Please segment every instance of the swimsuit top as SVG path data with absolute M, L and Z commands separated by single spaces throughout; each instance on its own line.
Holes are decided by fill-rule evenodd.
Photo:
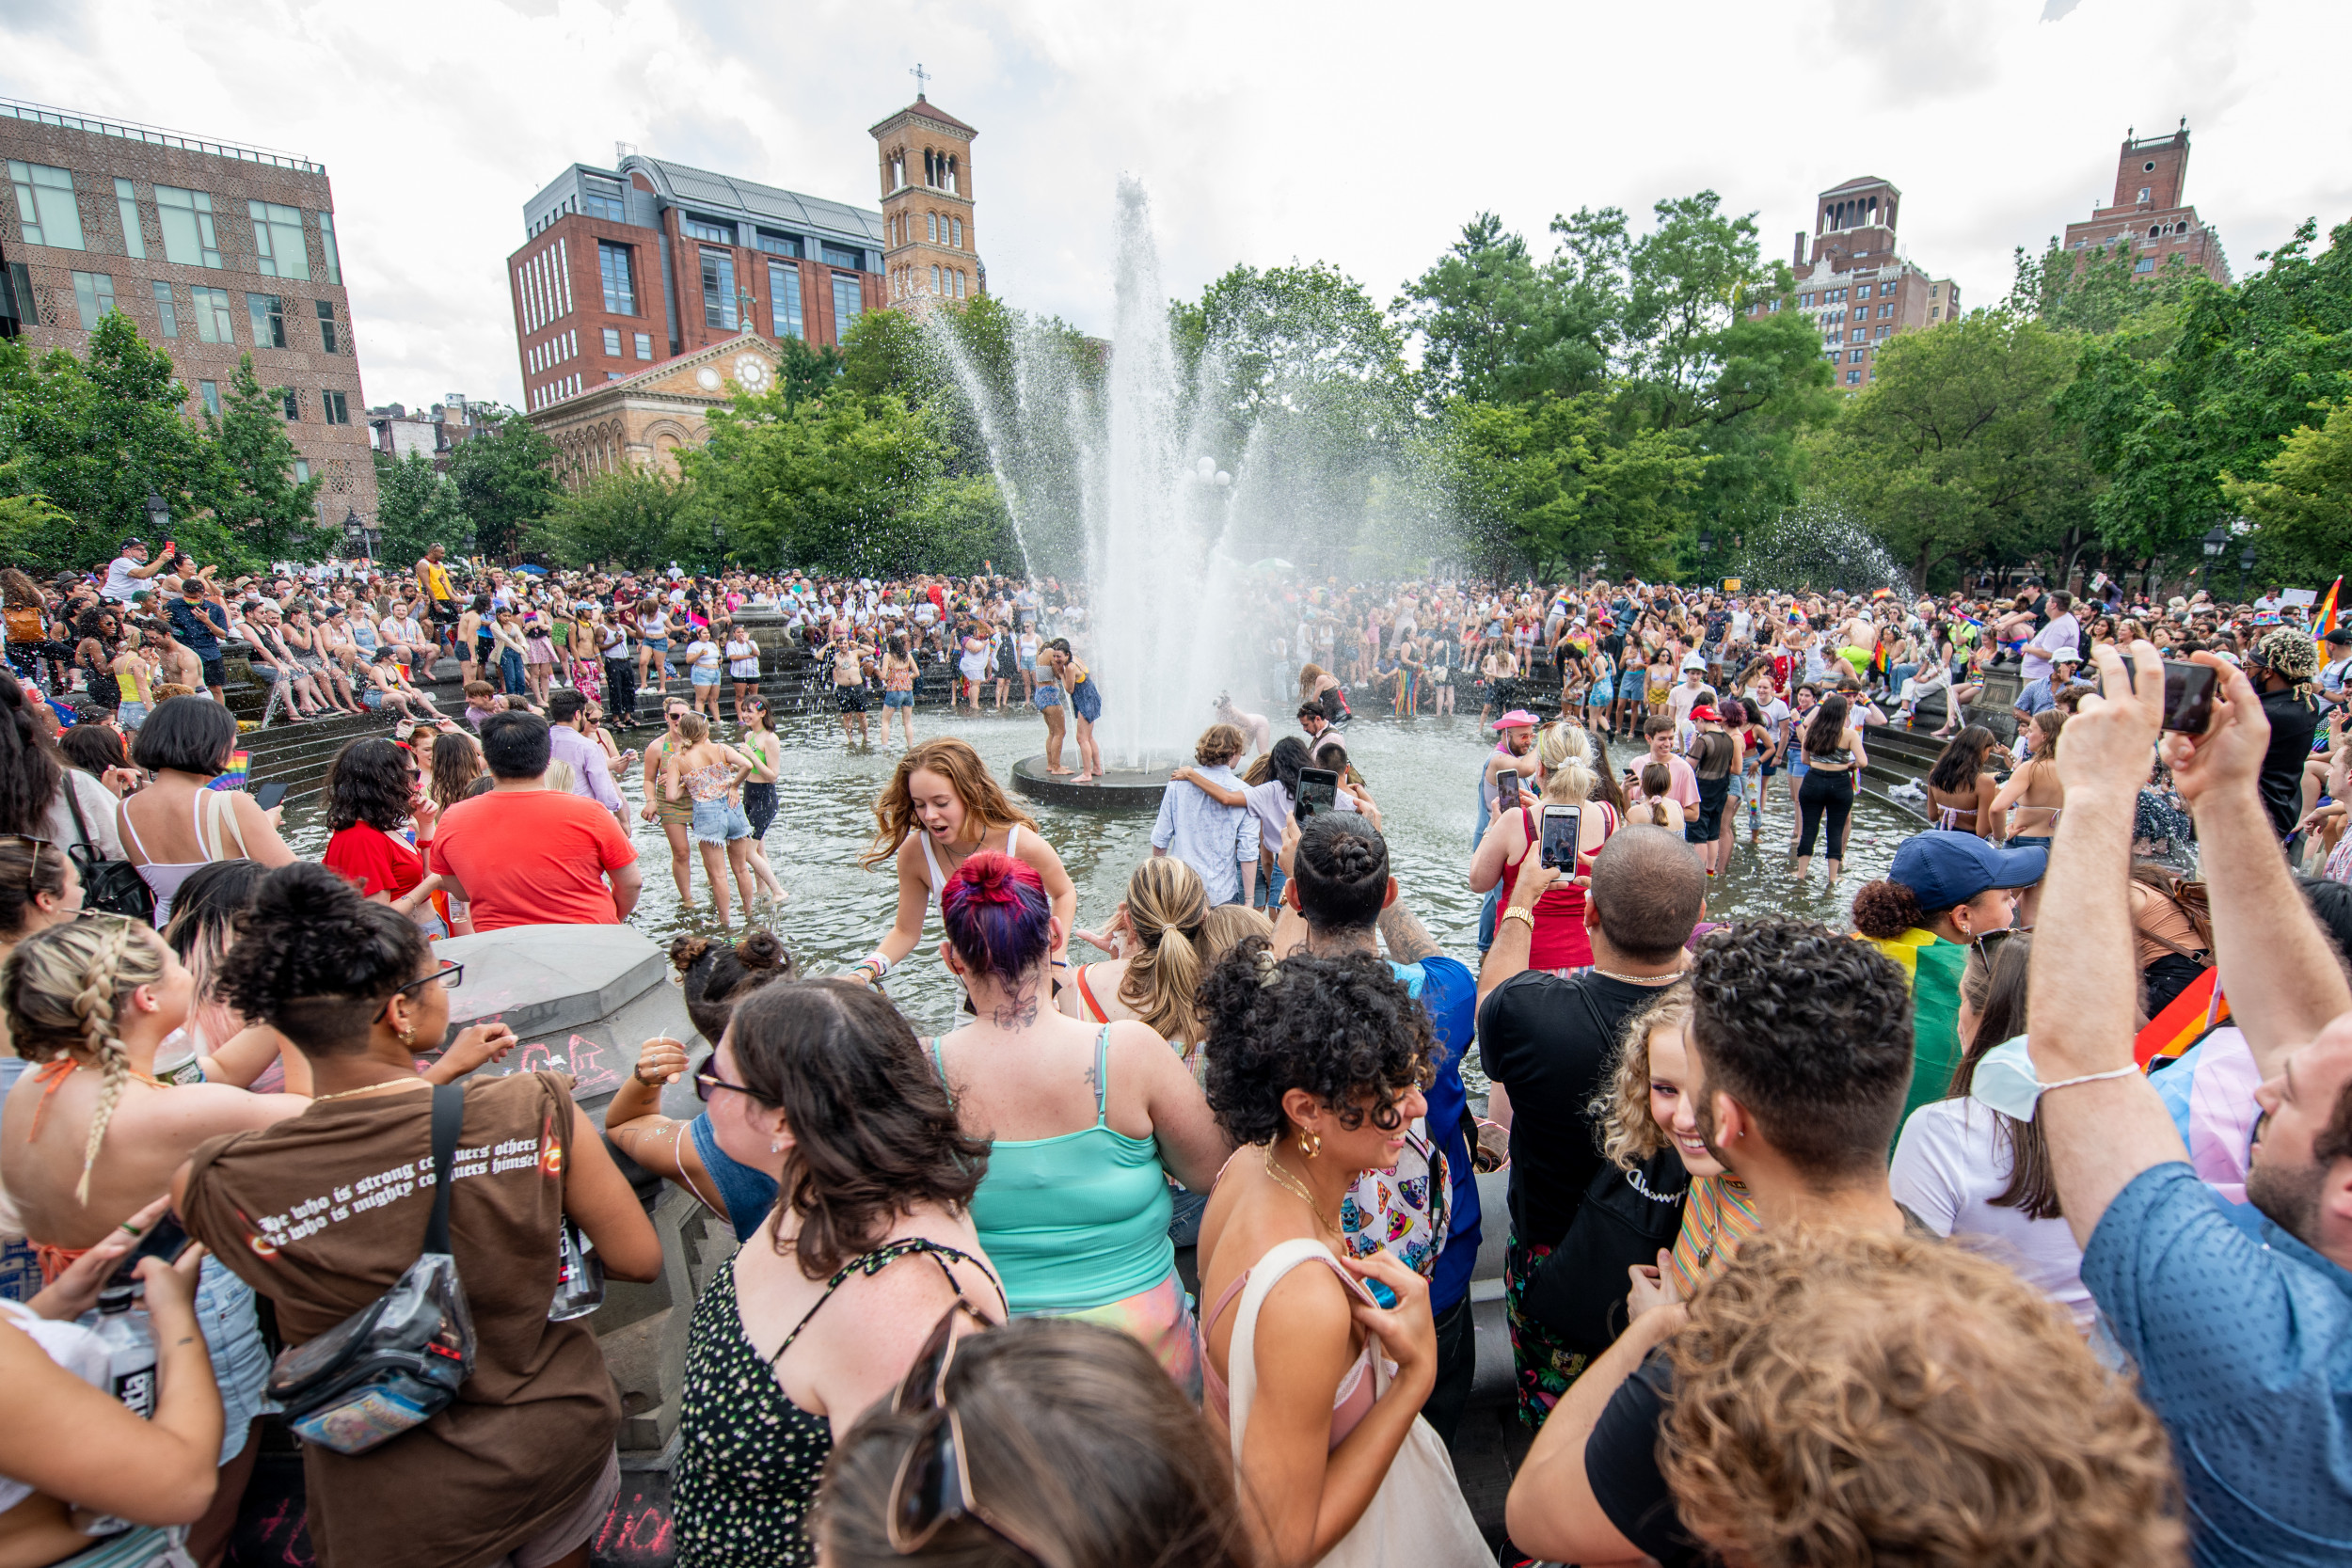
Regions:
M 731 790 L 735 770 L 732 764 L 723 761 L 711 763 L 686 772 L 682 781 L 691 799 L 699 804 L 725 800 Z
M 117 810 L 123 832 L 143 861 L 136 868 L 153 895 L 156 907 L 154 918 L 158 930 L 168 922 L 172 901 L 183 883 L 199 868 L 219 860 L 250 858 L 234 816 L 233 804 L 229 792 L 199 788 L 191 801 L 192 824 L 200 846 L 209 851 L 206 859 L 185 863 L 157 863 L 150 860 L 127 809 L 127 800 Z M 227 852 L 228 842 L 233 839 L 235 853 Z M 210 806 L 211 823 L 206 821 L 208 802 L 218 802 Z
M 931 834 L 918 828 L 919 840 L 925 860 L 931 901 L 936 903 L 939 899 L 946 876 L 935 853 Z M 1009 827 L 1007 844 L 1004 852 L 1008 857 L 1018 859 L 1017 845 L 1021 825 L 1016 823 Z
M 1328 1448 L 1336 1450 L 1375 1402 L 1371 1370 L 1372 1348 L 1369 1338 L 1342 1377 L 1334 1395 Z M 1230 1427 L 1230 1388 L 1204 1354 L 1201 1362 L 1205 1401 Z M 1231 1283 L 1203 1320 L 1200 1328 L 1204 1351 L 1211 1328 L 1247 1287 L 1250 1271 L 1245 1271 Z M 1328 1264 L 1352 1294 L 1373 1304 L 1369 1291 L 1325 1252 L 1322 1260 Z

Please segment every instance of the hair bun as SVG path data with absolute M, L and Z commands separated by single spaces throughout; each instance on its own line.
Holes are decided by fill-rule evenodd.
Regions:
M 711 950 L 712 944 L 707 937 L 696 935 L 682 935 L 674 939 L 669 949 L 669 958 L 675 969 L 682 974 L 703 960 Z
M 766 971 L 789 969 L 791 962 L 787 950 L 779 937 L 770 930 L 758 927 L 749 932 L 735 947 L 735 957 L 747 971 Z

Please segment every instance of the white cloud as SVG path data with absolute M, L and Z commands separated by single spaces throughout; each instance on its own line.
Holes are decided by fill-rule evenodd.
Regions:
M 993 289 L 1013 304 L 1106 329 L 1111 193 L 1122 169 L 1152 187 L 1169 289 L 1190 293 L 1235 261 L 1333 261 L 1387 301 L 1484 208 L 1539 242 L 1553 213 L 1715 188 L 1734 211 L 1757 210 L 1767 255 L 1785 255 L 1818 190 L 1867 171 L 1901 186 L 1904 248 L 1979 304 L 2006 292 L 2012 246 L 2037 247 L 2111 188 L 2114 152 L 2127 126 L 2161 132 L 2185 113 L 2196 138 L 2188 191 L 2242 273 L 2310 214 L 2325 229 L 2352 213 L 2352 127 L 2336 112 L 2352 7 L 2204 1 L 1843 0 L 1773 12 L 1715 0 L 1674 6 L 1514 5 L 1454 13 L 1390 3 L 1103 5 L 1100 0 L 823 0 L 783 8 L 689 0 L 432 0 L 388 9 L 288 0 L 201 8 L 146 0 L 88 9 L 0 0 L 0 93 L 308 153 L 332 175 L 369 400 L 428 402 L 450 390 L 517 400 L 521 385 L 502 262 L 522 239 L 521 205 L 570 161 L 608 162 L 616 137 L 647 152 L 864 205 L 879 200 L 871 124 L 908 100 L 919 58 L 940 104 L 976 126 L 977 232 Z

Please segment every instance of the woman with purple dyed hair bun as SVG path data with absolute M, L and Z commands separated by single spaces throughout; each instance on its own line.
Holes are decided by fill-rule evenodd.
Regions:
M 983 849 L 965 860 L 943 888 L 944 959 L 971 994 L 974 1021 L 929 1043 L 966 1132 L 993 1140 L 988 1171 L 971 1203 L 971 1215 L 1015 1312 L 1083 1318 L 1128 1332 L 1143 1343 L 1191 1398 L 1200 1398 L 1199 1338 L 1169 1242 L 1169 1174 L 1193 1191 L 1207 1192 L 1231 1148 L 1178 1051 L 1147 1025 L 1131 1020 L 1095 1026 L 1065 1016 L 1052 1006 L 1048 958 L 1066 936 L 1037 870 L 1010 856 Z

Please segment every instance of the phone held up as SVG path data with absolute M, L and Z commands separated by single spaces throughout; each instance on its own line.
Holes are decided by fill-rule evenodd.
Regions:
M 2167 659 L 2162 663 L 2165 684 L 2162 727 L 2164 731 L 2201 735 L 2210 727 L 2218 673 L 2210 666 Z M 2128 684 L 2136 691 L 2137 672 L 2134 661 L 2126 657 L 2122 663 Z
M 1548 868 L 1570 871 L 1575 869 L 1581 834 L 1581 807 L 1576 805 L 1556 803 L 1545 805 L 1539 827 L 1541 864 Z
M 175 1213 L 167 1209 L 149 1227 L 133 1249 L 123 1256 L 111 1277 L 113 1283 L 128 1283 L 134 1278 L 141 1259 L 151 1257 L 160 1258 L 167 1263 L 174 1263 L 193 1242 Z
M 1336 810 L 1338 773 L 1328 769 L 1302 768 L 1299 773 L 1294 813 L 1295 820 L 1303 823 L 1316 814 Z
M 251 792 L 254 801 L 265 812 L 278 805 L 290 792 L 291 784 L 281 781 L 272 781 L 256 785 Z

